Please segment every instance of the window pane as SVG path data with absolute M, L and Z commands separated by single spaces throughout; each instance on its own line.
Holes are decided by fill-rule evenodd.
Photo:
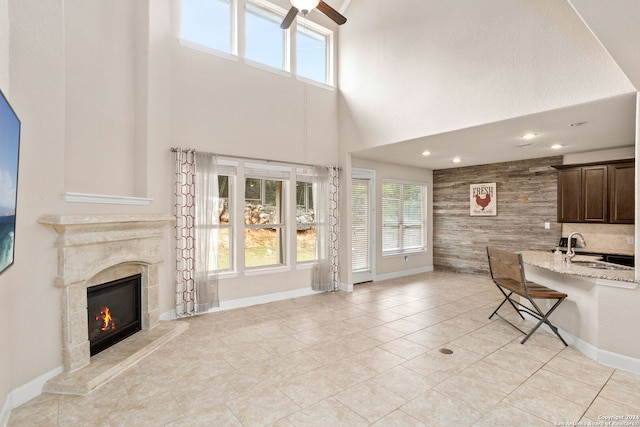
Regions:
M 245 266 L 249 267 L 270 266 L 283 264 L 282 238 L 283 234 L 280 228 L 271 229 L 259 228 L 253 228 L 251 229 L 245 229 Z
M 258 179 L 251 178 L 247 178 L 245 182 L 245 202 L 255 204 L 262 204 L 262 180 Z
M 225 52 L 230 53 L 231 49 L 231 21 L 230 0 L 182 0 L 181 5 L 181 37 L 187 40 Z
M 316 230 L 315 226 L 311 226 L 311 227 L 297 231 L 297 262 L 312 261 L 316 259 Z
M 400 184 L 383 184 L 382 197 L 382 216 L 383 225 L 388 224 L 399 224 L 400 220 Z
M 245 54 L 246 58 L 280 69 L 284 69 L 284 41 L 283 30 L 278 27 L 282 21 L 283 17 L 275 13 L 251 3 L 246 3 L 246 13 Z
M 424 197 L 425 187 L 421 185 L 394 183 L 384 183 L 382 194 L 383 227 L 382 232 L 382 240 L 383 252 L 399 252 L 415 250 L 420 250 L 424 248 Z
M 233 266 L 232 259 L 232 242 L 231 238 L 232 234 L 231 221 L 232 216 L 229 209 L 231 205 L 230 200 L 230 189 L 231 177 L 224 175 L 218 175 L 218 195 L 219 199 L 218 206 L 219 219 L 218 232 L 218 271 L 227 271 L 231 270 Z
M 393 183 L 384 183 L 382 190 L 382 248 L 383 252 L 388 251 L 396 251 L 400 249 L 400 185 Z
M 313 189 L 313 183 L 298 181 L 296 184 L 296 205 L 301 208 L 309 209 L 313 209 L 313 199 L 312 195 Z
M 297 243 L 296 250 L 296 258 L 298 262 L 312 261 L 316 259 L 316 227 L 315 212 L 313 208 L 313 184 L 309 182 L 297 181 L 296 184 L 296 239 Z
M 383 252 L 388 251 L 396 251 L 400 250 L 399 242 L 400 240 L 400 230 L 399 226 L 395 226 L 383 226 L 382 232 L 383 248 Z
M 218 189 L 219 187 L 218 193 L 220 198 L 228 199 L 229 197 L 229 187 L 230 183 L 229 176 L 222 175 L 218 175 Z
M 271 266 L 284 263 L 284 208 L 285 204 L 283 200 L 284 192 L 284 182 L 279 180 L 255 178 L 246 178 L 246 193 L 255 199 L 250 200 L 247 195 L 245 202 L 244 214 L 245 230 L 245 267 Z M 262 199 L 262 203 L 256 203 L 258 196 Z M 261 191 L 256 191 L 257 187 Z
M 423 230 L 421 225 L 416 226 L 406 227 L 403 230 L 403 240 L 402 245 L 403 249 L 415 249 L 423 247 Z
M 262 179 L 246 178 L 245 203 L 245 225 L 281 224 L 281 220 L 283 216 L 282 210 L 284 206 L 281 200 L 282 194 L 282 181 Z
M 297 61 L 297 74 L 303 77 L 318 81 L 325 83 L 327 82 L 327 53 L 328 37 L 299 24 L 296 41 L 297 45 L 296 55 Z
M 296 223 L 298 231 L 302 230 L 306 230 L 312 227 L 315 223 L 315 211 L 311 208 L 306 208 L 303 206 L 297 206 L 296 213 Z
M 224 227 L 219 230 L 218 237 L 218 271 L 223 271 L 230 270 L 232 265 L 231 259 L 232 249 L 230 237 L 230 228 Z
M 264 184 L 264 203 L 269 206 L 273 206 L 275 207 L 278 203 L 280 199 L 280 193 L 279 189 L 281 188 L 281 181 L 269 180 L 263 180 Z

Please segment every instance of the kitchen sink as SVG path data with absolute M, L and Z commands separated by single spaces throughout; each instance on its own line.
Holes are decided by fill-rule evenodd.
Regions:
M 628 266 L 616 265 L 602 262 L 594 261 L 572 261 L 571 265 L 572 264 L 583 267 L 593 268 L 597 269 L 608 270 L 633 270 L 633 268 Z

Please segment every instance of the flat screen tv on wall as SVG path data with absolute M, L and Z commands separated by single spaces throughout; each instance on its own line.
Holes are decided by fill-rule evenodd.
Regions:
M 17 195 L 20 131 L 20 121 L 4 95 L 0 89 L 0 274 L 13 264 L 14 258 Z

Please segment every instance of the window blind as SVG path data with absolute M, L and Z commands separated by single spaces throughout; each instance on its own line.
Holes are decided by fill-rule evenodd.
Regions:
M 426 189 L 424 185 L 407 183 L 385 182 L 382 188 L 382 248 L 383 254 L 389 254 L 418 251 L 424 249 L 425 215 L 424 196 Z
M 370 180 L 353 178 L 352 185 L 352 271 L 357 271 L 370 270 L 369 248 L 370 238 L 369 211 L 369 188 Z

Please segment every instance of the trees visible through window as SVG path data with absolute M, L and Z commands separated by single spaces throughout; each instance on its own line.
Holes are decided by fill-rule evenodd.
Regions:
M 245 267 L 255 267 L 281 265 L 285 263 L 285 228 L 286 224 L 285 217 L 284 189 L 285 183 L 281 180 L 256 178 L 245 178 L 245 203 L 244 212 L 245 234 Z
M 233 177 L 225 175 L 218 175 L 218 191 L 219 203 L 218 210 L 219 222 L 216 227 L 219 229 L 218 242 L 218 271 L 227 271 L 232 270 L 233 263 L 232 254 L 233 256 L 232 221 L 233 214 L 230 210 L 232 205 L 231 200 L 232 192 L 230 188 Z
M 424 250 L 425 232 L 425 202 L 426 186 L 419 184 L 403 183 L 384 181 L 382 189 L 382 249 L 383 255 L 396 254 Z
M 314 207 L 314 199 L 313 184 L 306 181 L 310 177 L 306 176 L 299 176 L 296 185 L 296 256 L 297 262 L 306 262 L 316 260 L 316 240 L 317 224 L 316 213 Z
M 205 225 L 218 231 L 209 244 L 217 246 L 217 258 L 217 272 L 230 274 L 260 268 L 278 267 L 309 263 L 317 259 L 316 242 L 318 219 L 315 210 L 318 184 L 313 169 L 264 162 L 219 158 L 213 175 L 205 179 L 215 179 L 217 184 L 217 203 L 211 207 L 213 219 Z M 288 242 L 295 234 L 296 238 L 295 247 L 289 248 Z

